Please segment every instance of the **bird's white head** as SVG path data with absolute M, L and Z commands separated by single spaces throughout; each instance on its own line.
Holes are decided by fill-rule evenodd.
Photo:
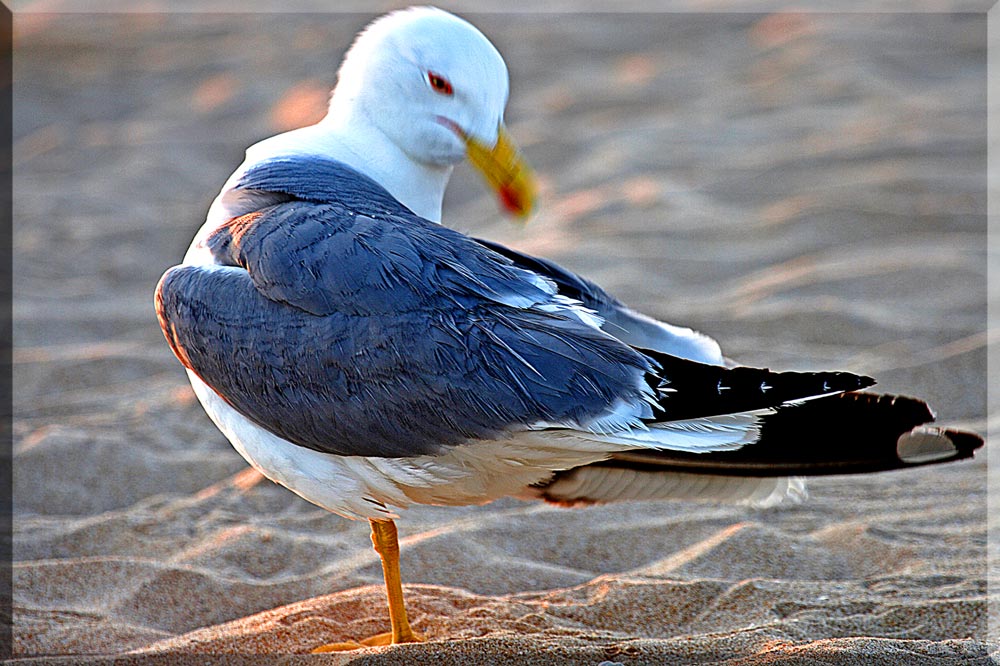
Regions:
M 467 156 L 497 191 L 507 211 L 525 217 L 534 205 L 534 179 L 504 129 L 503 115 L 509 93 L 508 74 L 503 58 L 490 41 L 471 24 L 445 11 L 430 7 L 417 7 L 386 14 L 361 32 L 343 61 L 324 125 L 335 128 L 339 135 L 349 141 L 356 135 L 356 152 L 364 150 L 372 174 L 392 181 L 392 174 L 385 173 L 390 162 L 398 172 L 403 168 L 398 155 L 379 155 L 379 144 L 390 143 L 389 151 L 399 150 L 412 165 L 408 181 L 399 184 L 400 195 L 405 196 L 407 188 L 429 186 L 419 180 L 442 180 L 440 196 L 453 166 Z
M 378 19 L 361 32 L 344 59 L 330 105 L 331 120 L 359 114 L 389 137 L 413 159 L 438 166 L 451 166 L 465 157 L 465 144 L 456 128 L 490 145 L 495 142 L 508 96 L 508 73 L 501 55 L 479 30 L 460 18 L 436 8 L 420 7 L 394 12 Z

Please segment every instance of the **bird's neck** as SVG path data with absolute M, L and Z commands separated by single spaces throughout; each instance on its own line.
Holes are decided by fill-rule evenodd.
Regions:
M 421 217 L 440 223 L 444 193 L 454 167 L 441 167 L 418 162 L 405 153 L 382 132 L 371 124 L 350 118 L 333 118 L 329 116 L 319 123 L 268 138 L 250 147 L 243 165 L 231 178 L 225 189 L 234 184 L 246 169 L 273 157 L 290 154 L 316 155 L 341 161 L 376 181 L 399 201 Z
M 420 216 L 435 222 L 441 222 L 443 197 L 452 172 L 452 166 L 441 167 L 416 161 L 402 150 L 379 129 L 371 123 L 354 117 L 337 117 L 332 114 L 313 127 L 323 146 L 323 155 L 342 161 L 368 176 L 387 189 L 397 200 Z
M 383 133 L 369 123 L 347 118 L 333 118 L 329 116 L 319 123 L 273 136 L 248 148 L 245 162 L 232 175 L 210 209 L 207 221 L 196 236 L 186 256 L 185 263 L 214 263 L 213 259 L 204 247 L 204 240 L 225 221 L 246 211 L 231 210 L 225 201 L 225 195 L 239 180 L 248 169 L 271 158 L 292 154 L 313 155 L 339 160 L 371 178 L 383 186 L 401 203 L 417 214 L 431 221 L 440 223 L 443 198 L 453 167 L 438 167 L 417 162 L 401 150 Z

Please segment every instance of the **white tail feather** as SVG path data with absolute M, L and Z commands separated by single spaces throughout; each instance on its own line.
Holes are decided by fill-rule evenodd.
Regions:
M 679 500 L 752 506 L 761 508 L 773 506 L 785 501 L 800 502 L 807 497 L 804 478 L 798 477 L 740 477 L 661 471 L 649 471 L 615 467 L 589 466 L 576 469 L 562 475 L 550 485 L 535 492 L 546 500 L 564 503 L 599 503 L 630 500 Z

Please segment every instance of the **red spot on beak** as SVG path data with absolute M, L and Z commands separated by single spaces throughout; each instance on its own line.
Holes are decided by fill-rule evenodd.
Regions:
M 499 196 L 501 203 L 506 210 L 513 213 L 520 214 L 524 212 L 523 205 L 515 191 L 509 185 L 504 185 L 499 190 Z

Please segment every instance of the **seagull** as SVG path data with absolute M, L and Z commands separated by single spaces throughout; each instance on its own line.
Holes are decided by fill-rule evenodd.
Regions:
M 319 651 L 422 640 L 408 623 L 401 585 L 396 517 L 411 504 L 475 505 L 510 496 L 570 506 L 626 500 L 705 499 L 765 506 L 805 495 L 801 476 L 873 472 L 970 458 L 983 441 L 977 434 L 926 425 L 935 417 L 920 399 L 864 392 L 875 380 L 847 372 L 782 372 L 738 366 L 724 358 L 717 341 L 687 328 L 667 324 L 635 312 L 594 283 L 551 262 L 440 225 L 443 195 L 454 165 L 468 158 L 512 215 L 525 217 L 535 206 L 534 178 L 503 123 L 509 88 L 507 68 L 499 52 L 477 28 L 446 11 L 423 6 L 386 14 L 361 31 L 342 63 L 326 117 L 316 124 L 266 139 L 248 149 L 245 161 L 226 182 L 181 264 L 166 271 L 156 288 L 155 305 L 162 331 L 208 415 L 241 455 L 263 475 L 336 515 L 370 521 L 373 544 L 382 562 L 392 631 L 361 641 L 321 646 Z

